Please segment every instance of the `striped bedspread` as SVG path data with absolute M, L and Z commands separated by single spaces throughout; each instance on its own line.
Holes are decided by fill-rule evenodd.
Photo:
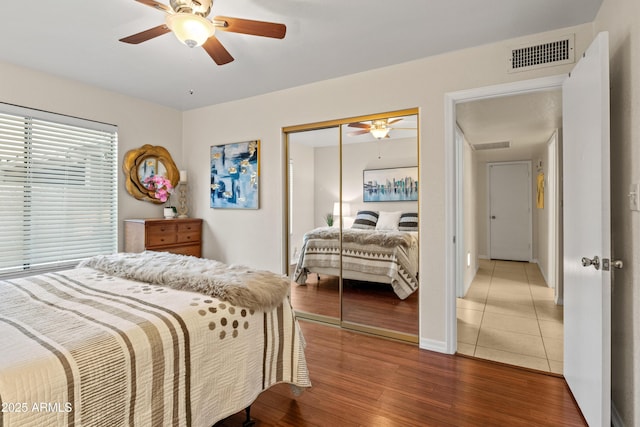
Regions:
M 308 233 L 305 237 L 294 275 L 294 281 L 302 285 L 306 283 L 308 273 L 334 271 L 337 276 L 342 262 L 343 277 L 357 280 L 372 281 L 391 284 L 394 291 L 400 299 L 405 299 L 418 288 L 418 244 L 417 233 L 391 231 L 343 230 L 342 252 L 337 232 L 326 234 L 327 226 Z M 393 245 L 394 239 L 401 243 Z
M 303 349 L 303 339 L 287 299 L 277 309 L 267 313 L 249 310 L 203 295 L 114 277 L 90 268 L 77 269 L 0 282 L 0 427 L 73 425 L 80 426 L 208 426 L 250 405 L 260 392 L 277 383 L 291 383 L 297 391 L 310 385 Z

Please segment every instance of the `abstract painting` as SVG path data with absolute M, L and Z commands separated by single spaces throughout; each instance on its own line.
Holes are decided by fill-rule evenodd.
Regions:
M 243 142 L 226 144 L 211 147 L 210 192 L 210 207 L 217 208 L 259 209 L 259 140 Z

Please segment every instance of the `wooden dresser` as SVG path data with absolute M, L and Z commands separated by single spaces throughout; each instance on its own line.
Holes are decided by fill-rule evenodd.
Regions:
M 178 218 L 174 219 L 128 219 L 124 221 L 124 252 L 141 252 L 145 250 L 161 251 L 201 257 L 202 219 L 192 218 Z

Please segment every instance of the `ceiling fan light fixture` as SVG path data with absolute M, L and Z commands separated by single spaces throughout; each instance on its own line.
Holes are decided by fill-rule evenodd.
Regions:
M 380 119 L 378 120 L 373 120 L 371 125 L 369 131 L 375 138 L 380 139 L 387 137 L 391 129 L 388 125 L 388 119 Z
M 166 24 L 173 32 L 182 43 L 190 47 L 200 46 L 206 42 L 208 38 L 212 36 L 215 31 L 215 27 L 213 23 L 202 16 L 189 13 L 180 12 L 166 16 Z
M 390 132 L 390 128 L 371 128 L 370 132 L 375 138 L 380 139 L 385 138 L 388 134 Z

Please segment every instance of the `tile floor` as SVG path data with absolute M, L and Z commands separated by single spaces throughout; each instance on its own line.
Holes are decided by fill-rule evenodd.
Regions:
M 537 264 L 522 262 L 480 260 L 480 267 L 465 297 L 457 299 L 457 318 L 458 352 L 463 354 L 553 373 L 562 374 L 563 362 L 563 308 L 554 303 L 554 290 L 547 286 Z

